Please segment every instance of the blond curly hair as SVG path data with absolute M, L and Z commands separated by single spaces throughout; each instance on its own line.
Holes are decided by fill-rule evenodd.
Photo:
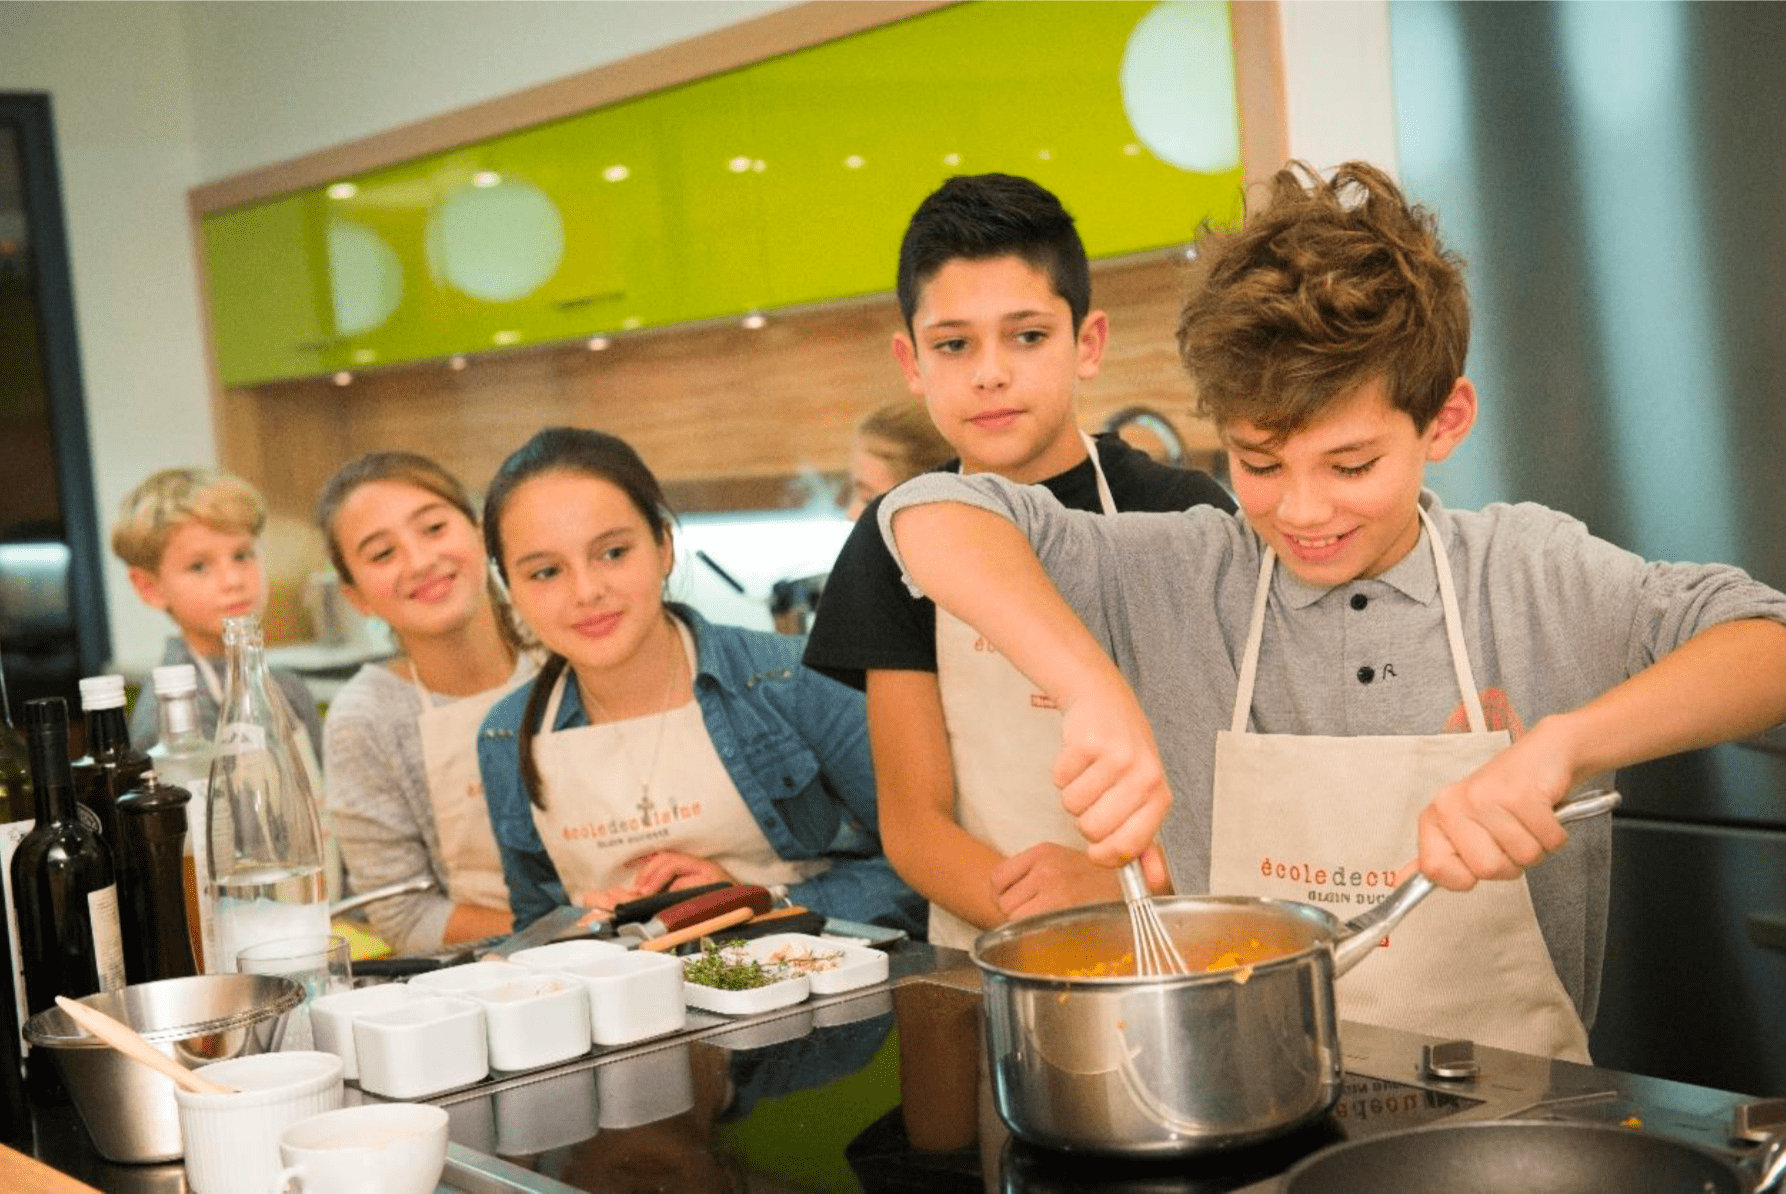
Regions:
M 168 541 L 178 527 L 195 521 L 218 531 L 259 536 L 267 519 L 265 500 L 249 482 L 233 474 L 204 468 L 183 467 L 159 470 L 137 486 L 123 500 L 111 533 L 111 549 L 129 567 L 156 572 Z
M 1200 236 L 1176 333 L 1182 363 L 1193 384 L 1197 410 L 1220 426 L 1247 421 L 1281 441 L 1371 380 L 1383 379 L 1390 402 L 1425 431 L 1462 374 L 1470 336 L 1470 315 L 1461 259 L 1441 245 L 1432 213 L 1409 203 L 1388 175 L 1364 162 L 1347 162 L 1325 180 L 1304 162 L 1292 162 L 1272 178 L 1268 202 L 1233 232 Z

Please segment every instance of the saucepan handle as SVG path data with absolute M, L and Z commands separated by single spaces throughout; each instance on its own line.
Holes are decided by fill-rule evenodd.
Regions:
M 1368 911 L 1346 923 L 1334 943 L 1335 976 L 1344 974 L 1368 954 L 1382 935 L 1392 929 L 1422 900 L 1434 890 L 1434 884 L 1422 874 L 1417 873 L 1397 887 L 1385 900 Z M 1584 793 L 1564 803 L 1556 809 L 1558 821 L 1568 824 L 1609 812 L 1620 804 L 1621 794 L 1609 789 L 1599 789 Z

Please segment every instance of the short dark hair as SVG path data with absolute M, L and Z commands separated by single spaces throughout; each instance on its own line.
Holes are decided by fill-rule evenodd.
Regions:
M 1282 441 L 1359 387 L 1381 377 L 1392 406 L 1408 414 L 1420 431 L 1431 425 L 1463 371 L 1470 337 L 1470 314 L 1461 258 L 1442 245 L 1432 212 L 1410 203 L 1386 173 L 1364 162 L 1345 162 L 1327 179 L 1303 162 L 1292 162 L 1268 183 L 1268 199 L 1237 231 L 1200 236 L 1177 331 L 1181 361 L 1193 383 L 1197 410 L 1218 425 L 1248 421 Z
M 1030 179 L 1000 173 L 951 177 L 918 206 L 901 241 L 896 293 L 909 334 L 921 291 L 944 266 L 957 259 L 982 260 L 1014 255 L 1048 276 L 1053 289 L 1069 305 L 1075 334 L 1090 309 L 1090 278 L 1087 254 L 1072 219 L 1056 196 Z

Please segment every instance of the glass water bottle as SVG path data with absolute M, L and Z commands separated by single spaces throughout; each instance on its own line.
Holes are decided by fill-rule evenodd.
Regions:
M 224 640 L 228 671 L 208 789 L 208 886 L 217 950 L 205 963 L 209 972 L 233 972 L 241 949 L 265 941 L 330 932 L 324 883 L 322 842 L 316 799 L 292 738 L 290 724 L 273 706 L 259 618 L 247 616 L 224 621 Z

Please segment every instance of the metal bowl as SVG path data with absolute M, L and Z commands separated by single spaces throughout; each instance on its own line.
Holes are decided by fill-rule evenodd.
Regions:
M 274 975 L 220 974 L 165 980 L 129 986 L 115 992 L 85 997 L 80 1001 L 130 1025 L 151 1044 L 188 1068 L 219 1060 L 277 1050 L 289 1012 L 304 1000 L 303 986 L 291 978 Z M 108 1161 L 130 1163 L 172 1161 L 183 1154 L 172 1080 L 130 1059 L 79 1028 L 61 1009 L 52 1007 L 29 1018 L 23 1036 L 32 1048 L 49 1050 L 97 1151 Z

